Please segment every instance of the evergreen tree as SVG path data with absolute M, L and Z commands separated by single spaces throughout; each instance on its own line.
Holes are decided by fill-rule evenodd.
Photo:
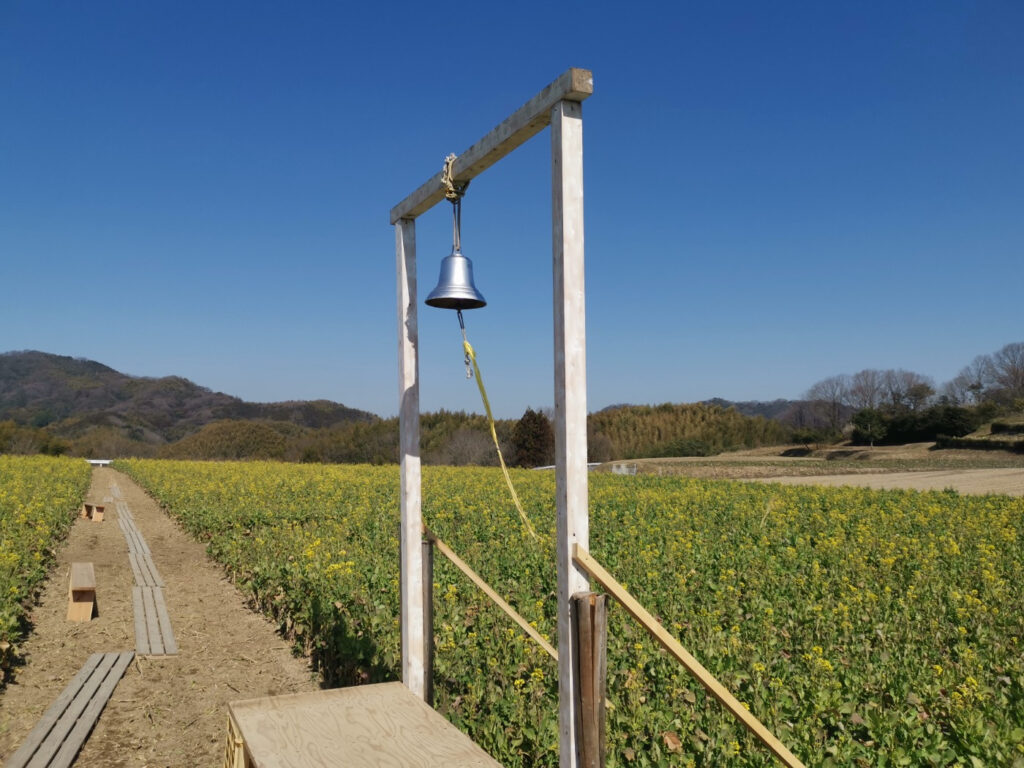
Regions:
M 519 466 L 544 466 L 554 463 L 554 433 L 548 418 L 541 413 L 528 408 L 516 424 L 512 436 L 513 455 L 512 463 Z

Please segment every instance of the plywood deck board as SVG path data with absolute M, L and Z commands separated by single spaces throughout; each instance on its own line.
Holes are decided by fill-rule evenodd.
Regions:
M 342 754 L 346 768 L 365 768 L 380 766 L 437 766 L 441 768 L 492 768 L 500 765 L 469 738 L 399 682 L 378 684 L 237 702 L 229 704 L 229 711 L 245 741 L 246 753 L 256 768 L 317 768 L 337 765 Z

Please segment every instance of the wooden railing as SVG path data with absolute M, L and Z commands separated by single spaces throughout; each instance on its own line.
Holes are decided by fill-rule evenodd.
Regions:
M 583 569 L 623 606 L 627 612 L 643 626 L 665 650 L 677 659 L 693 677 L 781 761 L 791 768 L 804 768 L 802 762 L 707 670 L 620 584 L 582 547 L 575 545 L 573 549 L 573 561 Z
M 573 561 L 620 603 L 631 616 L 643 626 L 668 653 L 678 660 L 691 675 L 785 765 L 791 768 L 804 768 L 803 763 L 693 656 L 584 548 L 575 545 L 572 552 Z M 604 695 L 606 622 L 604 602 L 592 593 L 580 593 L 574 597 L 576 624 L 574 636 L 579 647 L 575 655 L 580 679 L 578 716 L 583 720 L 581 766 L 603 766 L 604 736 L 603 718 L 608 702 Z M 424 545 L 435 548 L 447 558 L 554 659 L 558 661 L 558 652 L 539 632 L 431 530 L 423 526 Z M 424 572 L 424 590 L 432 591 L 433 573 Z M 432 647 L 428 647 L 425 656 L 428 661 L 428 689 L 432 687 L 429 661 L 432 657 Z M 424 562 L 432 572 L 432 557 L 425 557 Z M 432 643 L 432 632 L 428 632 L 428 643 Z

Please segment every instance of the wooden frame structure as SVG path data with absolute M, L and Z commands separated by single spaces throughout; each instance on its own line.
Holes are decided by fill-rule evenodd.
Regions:
M 592 72 L 572 67 L 453 161 L 453 182 L 468 182 L 545 128 L 551 125 L 556 474 L 559 683 L 560 768 L 576 768 L 579 764 L 582 739 L 575 709 L 579 680 L 572 640 L 571 598 L 575 593 L 589 591 L 588 575 L 572 561 L 573 546 L 588 547 L 588 519 L 582 128 L 582 101 L 593 93 Z M 425 604 L 432 585 L 423 583 L 418 348 L 415 219 L 444 199 L 445 189 L 440 171 L 393 208 L 389 216 L 396 233 L 401 503 L 400 550 L 402 680 L 414 694 L 427 696 Z

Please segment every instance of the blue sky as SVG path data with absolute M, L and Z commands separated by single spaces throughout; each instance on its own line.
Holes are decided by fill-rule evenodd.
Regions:
M 387 217 L 392 206 L 571 65 L 594 70 L 595 94 L 584 103 L 589 408 L 618 403 L 797 397 L 819 378 L 869 367 L 905 367 L 946 381 L 975 356 L 1024 339 L 1024 4 L 1017 2 L 428 3 L 240 2 L 0 2 L 0 350 L 32 349 L 90 358 L 139 376 L 182 375 L 213 389 L 260 401 L 327 398 L 385 415 L 397 412 L 394 236 Z M 547 130 L 474 181 L 463 206 L 463 247 L 490 306 L 466 315 L 496 413 L 509 418 L 552 403 L 549 134 Z M 466 380 L 454 313 L 421 307 L 422 408 L 481 410 L 475 386 Z M 440 259 L 450 251 L 450 211 L 440 205 L 418 220 L 420 296 L 434 286 Z

